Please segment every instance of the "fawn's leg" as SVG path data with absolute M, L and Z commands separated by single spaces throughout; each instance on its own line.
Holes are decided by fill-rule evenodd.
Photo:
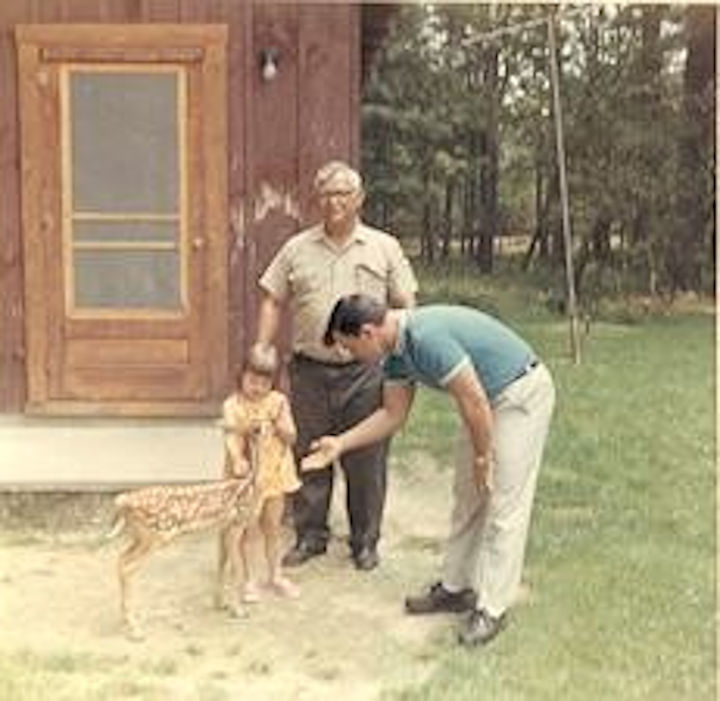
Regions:
M 229 555 L 227 544 L 227 532 L 231 525 L 223 525 L 220 529 L 218 537 L 218 565 L 216 575 L 214 598 L 214 604 L 215 608 L 220 609 L 224 608 L 226 604 L 225 597 L 225 592 L 227 577 L 227 570 Z M 227 479 L 235 476 L 234 461 L 226 443 L 224 453 L 224 463 L 223 478 Z
M 214 599 L 215 607 L 219 609 L 229 607 L 226 597 L 227 589 L 227 571 L 229 562 L 233 571 L 233 587 L 244 581 L 249 570 L 248 557 L 246 551 L 247 530 L 243 527 L 240 533 L 233 536 L 232 530 L 237 524 L 230 524 L 221 529 L 218 541 L 218 566 L 216 576 Z M 243 576 L 238 578 L 234 572 L 237 566 L 233 560 L 233 555 L 230 548 L 235 546 Z
M 218 563 L 215 586 L 214 599 L 214 607 L 221 610 L 225 605 L 225 598 L 226 576 L 229 554 L 227 545 L 227 532 L 230 527 L 225 525 L 220 531 L 218 539 Z
M 131 636 L 139 639 L 142 635 L 131 605 L 131 593 L 130 588 L 131 578 L 137 571 L 142 563 L 153 549 L 155 544 L 151 534 L 134 528 L 132 532 L 133 541 L 127 549 L 120 554 L 118 561 L 118 571 L 120 587 L 121 607 L 121 614 L 123 622 L 127 627 Z

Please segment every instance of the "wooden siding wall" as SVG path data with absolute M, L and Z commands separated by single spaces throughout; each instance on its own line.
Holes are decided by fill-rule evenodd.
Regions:
M 137 22 L 220 23 L 229 25 L 229 71 L 228 88 L 229 122 L 229 320 L 230 366 L 238 362 L 255 332 L 257 277 L 282 241 L 314 218 L 308 204 L 313 172 L 326 160 L 340 157 L 357 163 L 359 156 L 360 7 L 339 2 L 327 5 L 254 3 L 249 0 L 12 0 L 0 4 L 0 298 L 0 412 L 22 412 L 25 399 L 24 332 L 20 210 L 19 131 L 14 27 L 21 23 L 133 23 Z M 263 83 L 259 70 L 259 52 L 268 46 L 279 50 L 279 73 L 273 81 Z

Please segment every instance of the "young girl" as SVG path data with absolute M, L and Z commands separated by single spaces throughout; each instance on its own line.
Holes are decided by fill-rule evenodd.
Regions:
M 275 347 L 256 343 L 250 348 L 245 364 L 236 377 L 236 391 L 226 399 L 223 405 L 223 422 L 226 432 L 226 476 L 246 474 L 250 467 L 250 460 L 257 460 L 256 487 L 259 491 L 261 504 L 257 524 L 252 526 L 243 539 L 241 547 L 247 575 L 243 599 L 247 602 L 259 601 L 260 595 L 258 585 L 250 570 L 251 542 L 263 538 L 269 578 L 268 584 L 279 595 L 295 598 L 299 595 L 299 588 L 284 575 L 281 569 L 282 521 L 285 494 L 295 491 L 300 485 L 296 472 L 291 448 L 297 433 L 287 397 L 273 388 L 273 380 L 278 367 L 278 356 Z M 257 441 L 251 455 L 250 435 Z

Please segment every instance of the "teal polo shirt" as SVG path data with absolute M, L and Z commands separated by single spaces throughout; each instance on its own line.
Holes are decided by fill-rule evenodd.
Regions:
M 419 382 L 434 388 L 444 388 L 458 372 L 468 365 L 473 367 L 490 399 L 494 399 L 505 387 L 524 373 L 537 357 L 530 345 L 513 331 L 495 318 L 473 308 L 449 305 L 428 305 L 401 313 L 396 346 L 384 363 L 385 378 L 389 381 Z

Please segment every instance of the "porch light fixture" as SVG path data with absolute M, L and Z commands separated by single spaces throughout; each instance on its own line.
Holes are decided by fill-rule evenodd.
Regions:
M 270 48 L 262 49 L 260 53 L 260 70 L 262 78 L 265 82 L 270 82 L 275 78 L 278 72 L 279 50 L 271 46 Z

